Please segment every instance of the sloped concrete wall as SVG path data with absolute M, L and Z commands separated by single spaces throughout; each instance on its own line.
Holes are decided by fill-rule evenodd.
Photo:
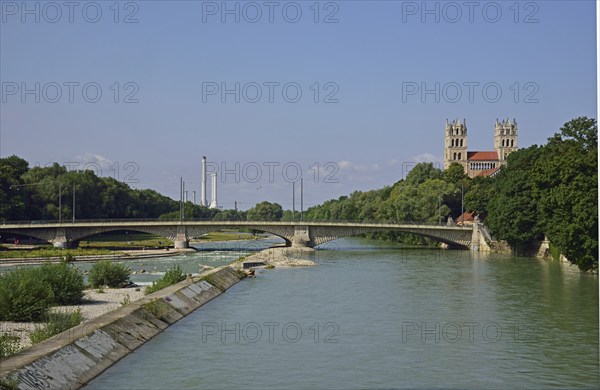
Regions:
M 16 385 L 18 389 L 78 389 L 116 362 L 177 321 L 220 294 L 240 280 L 244 275 L 226 266 L 205 273 L 191 281 L 184 281 L 147 296 L 140 300 L 66 331 L 0 362 L 0 383 Z

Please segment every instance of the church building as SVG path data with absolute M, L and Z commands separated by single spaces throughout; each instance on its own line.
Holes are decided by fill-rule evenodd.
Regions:
M 496 120 L 494 132 L 494 151 L 468 151 L 467 146 L 467 128 L 465 118 L 462 122 L 458 119 L 449 123 L 446 119 L 445 136 L 444 165 L 444 169 L 447 169 L 451 163 L 457 163 L 463 166 L 465 172 L 469 177 L 494 175 L 500 167 L 506 163 L 506 157 L 512 152 L 518 149 L 518 142 L 517 123 L 514 118 L 512 122 L 508 119 L 501 121 Z

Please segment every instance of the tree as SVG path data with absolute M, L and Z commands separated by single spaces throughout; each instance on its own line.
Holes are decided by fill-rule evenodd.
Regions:
M 406 182 L 410 184 L 416 185 L 420 184 L 424 182 L 428 179 L 438 179 L 442 178 L 442 172 L 439 168 L 435 168 L 433 163 L 418 163 L 409 172 L 406 177 Z
M 247 215 L 247 219 L 250 221 L 279 221 L 283 215 L 283 211 L 281 205 L 264 201 L 259 203 L 252 208 L 248 210 Z
M 507 159 L 507 165 L 499 171 L 494 181 L 493 190 L 495 194 L 490 200 L 488 205 L 489 215 L 485 222 L 496 237 L 505 240 L 513 247 L 525 246 L 543 238 L 543 229 L 538 219 L 537 211 L 539 196 L 537 192 L 531 169 L 536 164 L 542 153 L 542 149 L 535 144 L 527 149 L 521 149 L 510 154 Z
M 463 182 L 468 181 L 469 178 L 465 172 L 463 166 L 458 163 L 454 162 L 449 165 L 449 167 L 443 172 L 442 177 L 446 182 L 454 184 L 460 186 Z
M 485 217 L 487 215 L 488 205 L 492 197 L 495 195 L 494 190 L 494 179 L 490 177 L 478 176 L 472 179 L 468 190 L 464 196 L 464 204 L 466 210 L 472 211 Z
M 14 155 L 6 158 L 0 158 L 0 219 L 5 220 L 15 220 L 26 219 L 26 204 L 27 196 L 26 194 L 27 188 L 19 186 L 23 183 L 21 177 L 28 169 L 28 162 Z
M 595 120 L 584 117 L 580 117 L 568 122 L 560 129 L 561 133 L 555 134 L 544 148 L 544 152 L 534 169 L 539 198 L 538 215 L 544 232 L 549 240 L 573 263 L 578 265 L 583 270 L 598 269 L 598 206 L 597 125 Z

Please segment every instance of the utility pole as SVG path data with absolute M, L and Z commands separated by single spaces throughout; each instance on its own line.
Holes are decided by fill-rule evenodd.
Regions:
M 296 220 L 295 219 L 295 182 L 292 182 L 292 217 L 292 221 Z
M 439 193 L 438 196 L 438 225 L 441 225 L 441 193 Z
M 300 181 L 300 193 L 301 191 L 300 198 L 300 207 L 301 217 L 301 221 L 303 221 L 303 178 L 301 178 Z
M 461 214 L 462 224 L 464 227 L 464 186 L 461 186 Z
M 62 191 L 61 184 L 60 180 L 58 181 L 59 187 L 59 223 L 61 223 L 62 219 L 62 213 L 61 215 L 62 207 Z
M 185 208 L 187 200 L 187 192 L 185 189 L 185 181 L 183 181 L 182 184 L 182 195 L 183 199 L 182 212 L 182 220 L 186 219 L 185 218 Z
M 193 204 L 196 205 L 196 192 L 195 190 L 191 192 L 193 192 Z
M 75 184 L 73 184 L 73 197 L 72 202 L 73 200 L 72 211 L 72 221 L 74 224 L 75 220 Z
M 180 178 L 180 218 L 179 218 L 181 222 L 182 218 L 182 214 L 183 198 L 183 180 L 181 176 Z

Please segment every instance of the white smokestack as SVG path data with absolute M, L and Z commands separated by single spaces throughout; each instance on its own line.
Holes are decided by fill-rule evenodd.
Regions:
M 207 206 L 206 189 L 206 156 L 202 156 L 202 170 L 201 191 L 201 201 L 200 205 L 205 207 Z
M 211 190 L 212 190 L 211 200 L 210 207 L 208 208 L 214 209 L 218 208 L 217 197 L 217 175 L 216 173 L 212 173 L 212 186 Z

